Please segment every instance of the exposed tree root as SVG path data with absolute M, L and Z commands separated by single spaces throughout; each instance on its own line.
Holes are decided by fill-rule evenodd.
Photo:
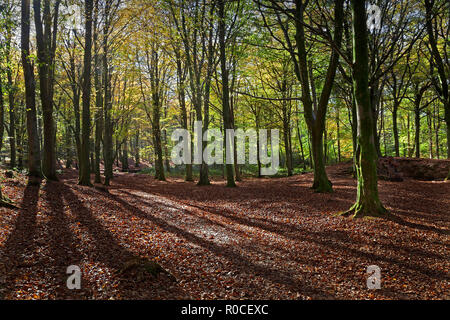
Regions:
M 390 212 L 380 204 L 376 206 L 374 205 L 369 206 L 361 203 L 357 201 L 351 208 L 346 211 L 338 213 L 337 216 L 351 217 L 352 219 L 368 217 L 379 218 L 386 218 L 390 216 Z
M 328 180 L 327 182 L 320 183 L 317 181 L 314 182 L 312 187 L 310 188 L 315 191 L 313 192 L 320 193 L 333 193 L 333 190 L 331 181 Z
M 9 199 L 3 198 L 4 199 L 0 199 L 0 207 L 2 207 L 14 209 L 18 209 L 19 208 L 15 206 Z

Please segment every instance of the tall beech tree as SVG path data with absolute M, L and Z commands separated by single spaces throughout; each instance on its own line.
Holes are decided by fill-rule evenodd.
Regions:
M 152 115 L 152 120 L 153 142 L 156 154 L 155 169 L 155 178 L 161 181 L 165 180 L 163 160 L 163 154 L 161 136 L 161 129 L 160 122 L 162 105 L 164 101 L 164 92 L 166 68 L 160 63 L 158 50 L 155 48 L 156 44 L 153 44 L 151 49 L 147 50 L 146 55 L 146 62 L 149 75 L 151 95 Z
M 225 133 L 227 129 L 233 129 L 232 119 L 231 115 L 230 104 L 229 81 L 229 72 L 227 67 L 226 46 L 226 41 L 225 37 L 226 27 L 225 22 L 226 24 L 225 1 L 223 0 L 218 0 L 218 16 L 219 20 L 218 25 L 219 40 L 220 54 L 220 61 L 222 81 L 222 109 Z M 234 179 L 234 171 L 233 164 L 226 163 L 226 167 L 227 187 L 235 187 L 236 185 Z M 226 142 L 225 147 L 226 153 L 231 152 L 232 150 L 232 144 L 227 144 Z M 234 140 L 232 143 L 234 144 Z
M 311 87 L 311 67 L 308 63 L 308 59 L 305 28 L 305 11 L 309 1 L 295 0 L 293 9 L 283 6 L 277 1 L 270 1 L 270 5 L 266 6 L 258 1 L 263 18 L 265 27 L 268 29 L 273 38 L 280 42 L 283 48 L 287 50 L 291 56 L 294 64 L 294 70 L 297 77 L 301 84 L 302 94 L 301 98 L 304 108 L 304 115 L 311 137 L 311 144 L 314 173 L 314 180 L 312 188 L 318 192 L 332 192 L 332 184 L 327 176 L 325 168 L 323 148 L 323 139 L 328 102 L 330 97 L 335 77 L 339 59 L 339 51 L 341 46 L 343 29 L 343 0 L 336 0 L 334 7 L 334 33 L 332 51 L 329 61 L 328 67 L 320 96 L 318 100 L 317 108 L 314 108 L 314 99 Z M 278 26 L 281 30 L 284 38 L 278 37 L 272 27 L 272 23 L 268 21 L 267 14 L 261 9 L 263 6 L 272 10 Z M 289 20 L 293 20 L 295 27 L 295 38 L 293 42 L 289 28 Z
M 3 138 L 5 126 L 4 123 L 4 111 L 5 109 L 3 95 L 3 89 L 2 85 L 1 72 L 0 75 L 0 150 L 2 149 L 3 145 Z
M 429 49 L 431 53 L 432 61 L 432 65 L 436 67 L 439 81 L 432 75 L 434 86 L 439 95 L 444 106 L 445 118 L 447 133 L 447 158 L 450 158 L 450 88 L 449 83 L 450 69 L 448 55 L 448 38 L 449 34 L 448 15 L 447 16 L 447 32 L 440 33 L 434 19 L 437 19 L 438 15 L 437 7 L 439 6 L 444 9 L 438 12 L 445 12 L 447 9 L 447 15 L 450 9 L 450 5 L 448 1 L 425 0 L 426 22 L 426 28 L 428 37 Z M 438 47 L 438 39 L 439 35 L 442 35 L 444 49 L 442 54 Z
M 90 148 L 90 129 L 91 125 L 90 112 L 91 77 L 92 43 L 92 27 L 93 5 L 93 0 L 85 0 L 85 32 L 84 55 L 84 62 L 83 85 L 82 92 L 83 90 L 83 96 L 82 100 L 83 104 L 82 117 L 82 139 L 80 163 L 80 171 L 79 184 L 84 185 L 91 185 L 90 176 L 90 164 L 89 160 Z
M 37 127 L 37 117 L 35 95 L 35 86 L 34 69 L 30 49 L 30 0 L 22 0 L 21 5 L 21 56 L 24 76 L 25 88 L 25 93 L 27 121 L 28 149 L 28 172 L 30 176 L 42 177 L 42 172 L 41 174 L 40 146 Z
M 202 135 L 207 131 L 210 120 L 210 102 L 211 80 L 214 70 L 216 54 L 215 51 L 216 45 L 214 29 L 214 15 L 216 7 L 216 1 L 195 0 L 191 4 L 187 5 L 185 0 L 177 1 L 169 0 L 169 8 L 178 34 L 182 40 L 186 62 L 186 66 L 188 70 L 190 90 L 192 95 L 191 100 L 195 111 L 196 121 L 202 121 Z M 210 181 L 208 175 L 208 166 L 204 160 L 200 166 L 200 174 L 198 185 L 209 185 Z M 198 148 L 202 151 L 207 147 L 200 138 Z
M 51 9 L 50 0 L 44 0 L 42 14 L 41 13 L 41 0 L 33 0 L 34 17 L 35 23 L 38 64 L 40 91 L 40 95 L 42 108 L 44 129 L 43 128 L 44 144 L 44 153 L 42 169 L 45 177 L 50 180 L 57 180 L 56 171 L 55 127 L 53 115 L 53 107 L 54 81 L 55 71 L 54 67 L 58 21 L 58 15 L 60 0 L 55 1 L 52 15 Z
M 103 138 L 104 162 L 104 174 L 105 178 L 104 183 L 106 186 L 110 186 L 110 181 L 113 177 L 113 162 L 114 158 L 113 153 L 113 135 L 112 112 L 112 96 L 110 64 L 110 45 L 109 40 L 111 31 L 113 28 L 113 16 L 120 1 L 120 0 L 114 4 L 112 0 L 106 0 L 104 3 L 103 18 L 102 47 L 103 51 L 102 60 L 103 82 L 103 102 L 104 120 L 103 132 L 104 140 Z
M 8 97 L 9 126 L 7 128 L 10 150 L 10 168 L 16 168 L 16 103 L 16 97 L 18 92 L 17 79 L 15 68 L 15 61 L 13 47 L 13 35 L 15 31 L 15 27 L 16 23 L 14 18 L 15 10 L 15 6 L 14 1 L 6 1 L 5 6 L 6 6 L 3 10 L 0 22 L 6 31 L 5 36 L 5 42 L 2 44 L 4 48 L 4 54 L 6 65 L 7 86 L 6 86 Z M 1 121 L 2 130 L 1 134 L 3 140 L 3 130 L 5 129 L 4 122 L 4 115 L 3 102 L 2 100 Z
M 178 98 L 180 106 L 181 112 L 181 122 L 182 126 L 185 130 L 189 130 L 188 115 L 186 103 L 186 80 L 187 72 L 186 65 L 182 59 L 180 46 L 176 43 L 173 48 L 175 55 L 177 70 L 177 88 Z M 186 169 L 185 178 L 186 181 L 193 181 L 192 163 L 188 163 L 184 165 Z
M 358 180 L 356 203 L 343 215 L 350 215 L 354 218 L 369 216 L 381 217 L 387 215 L 387 210 L 383 207 L 378 194 L 377 159 L 377 153 L 373 128 L 373 116 L 369 88 L 369 77 L 368 32 L 367 28 L 366 1 L 355 0 L 351 0 L 352 13 L 353 17 L 352 25 L 353 35 L 353 67 L 352 74 L 357 117 L 357 139 L 356 164 L 357 182 Z
M 100 13 L 99 10 L 99 1 L 97 0 L 95 2 L 93 24 L 94 31 L 93 32 L 94 60 L 94 75 L 95 97 L 95 144 L 94 148 L 95 158 L 94 168 L 95 176 L 94 183 L 101 183 L 101 173 L 100 169 L 101 155 L 101 146 L 103 135 L 103 105 L 102 84 L 101 65 L 102 57 L 99 52 L 100 48 L 99 43 L 99 31 L 100 33 L 98 22 Z
M 392 69 L 391 72 L 390 78 L 388 81 L 388 85 L 392 92 L 393 103 L 392 108 L 392 120 L 393 128 L 394 142 L 395 156 L 398 157 L 400 156 L 400 145 L 399 141 L 398 118 L 398 114 L 399 108 L 403 100 L 408 92 L 408 89 L 411 83 L 412 73 L 410 70 L 410 66 L 408 64 L 401 66 L 404 70 L 398 70 Z M 406 61 L 409 62 L 409 59 Z

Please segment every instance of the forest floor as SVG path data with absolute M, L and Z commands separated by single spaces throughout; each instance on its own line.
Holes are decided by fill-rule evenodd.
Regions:
M 350 207 L 356 196 L 356 183 L 345 171 L 344 164 L 327 168 L 336 192 L 329 194 L 317 194 L 310 190 L 312 173 L 287 178 L 247 179 L 233 189 L 226 188 L 224 181 L 214 181 L 211 186 L 203 187 L 171 177 L 167 182 L 160 182 L 147 175 L 119 173 L 108 191 L 77 185 L 77 172 L 67 169 L 58 182 L 44 182 L 39 186 L 27 185 L 26 177 L 18 174 L 3 181 L 3 193 L 16 203 L 18 209 L 0 208 L 0 299 L 324 299 L 450 299 L 449 253 L 450 245 L 450 182 L 406 180 L 402 182 L 380 181 L 380 197 L 393 216 L 389 219 L 365 219 L 354 220 L 333 215 Z M 68 265 L 79 265 L 82 273 L 81 290 L 69 290 L 66 286 Z M 381 290 L 368 290 L 366 269 L 370 264 L 381 267 Z M 158 274 L 155 261 L 164 271 Z

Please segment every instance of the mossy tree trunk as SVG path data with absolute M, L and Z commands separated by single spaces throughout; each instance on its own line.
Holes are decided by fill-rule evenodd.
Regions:
M 357 138 L 356 165 L 357 180 L 358 182 L 356 203 L 344 214 L 356 217 L 372 216 L 379 217 L 387 214 L 387 210 L 382 206 L 378 193 L 377 164 L 377 153 L 373 128 L 373 116 L 370 103 L 371 103 L 368 85 L 368 76 L 369 72 L 368 63 L 368 36 L 366 18 L 365 1 L 353 0 L 351 2 L 353 17 L 353 77 L 354 91 L 356 103 L 358 136 Z

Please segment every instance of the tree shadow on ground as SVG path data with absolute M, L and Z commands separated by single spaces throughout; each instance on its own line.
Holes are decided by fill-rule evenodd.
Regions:
M 37 260 L 35 252 L 36 246 L 35 240 L 37 227 L 36 222 L 37 208 L 39 196 L 40 185 L 35 183 L 29 183 L 25 188 L 17 219 L 16 219 L 14 228 L 9 235 L 5 243 L 3 250 L 2 259 L 4 262 L 7 273 L 5 277 L 5 284 L 1 294 L 1 299 L 15 298 L 11 296 L 16 290 L 16 281 L 31 270 L 35 266 L 42 262 Z
M 82 280 L 82 285 L 81 290 L 71 290 L 67 288 L 66 280 L 69 275 L 66 272 L 68 267 L 72 265 L 80 266 L 83 258 L 81 253 L 75 245 L 78 239 L 75 239 L 72 231 L 70 228 L 70 220 L 64 211 L 65 206 L 63 196 L 64 188 L 61 188 L 61 183 L 48 181 L 44 188 L 45 194 L 43 198 L 48 204 L 51 210 L 48 213 L 48 221 L 45 226 L 46 229 L 45 240 L 49 247 L 48 253 L 46 257 L 48 261 L 47 266 L 47 271 L 48 279 L 46 279 L 47 284 L 51 283 L 55 291 L 56 296 L 52 298 L 79 298 L 87 293 L 87 286 L 84 285 L 85 279 Z
M 173 225 L 169 224 L 164 220 L 142 210 L 121 199 L 114 194 L 110 194 L 110 197 L 136 216 L 150 221 L 166 231 L 183 238 L 196 245 L 198 245 L 218 256 L 223 256 L 242 272 L 249 272 L 262 277 L 271 282 L 286 286 L 295 292 L 301 289 L 304 294 L 321 299 L 334 299 L 335 297 L 326 292 L 302 282 L 292 274 L 288 272 L 274 268 L 259 265 L 249 260 L 232 247 L 223 246 L 204 239 L 192 233 Z
M 141 257 L 119 244 L 115 236 L 107 229 L 102 225 L 100 221 L 93 216 L 91 211 L 86 207 L 73 191 L 71 187 L 61 182 L 59 186 L 61 193 L 66 201 L 75 220 L 79 223 L 82 228 L 86 230 L 93 241 L 88 249 L 89 259 L 104 265 L 109 268 L 118 275 L 119 282 L 106 284 L 110 287 L 114 287 L 120 295 L 120 297 L 132 297 L 131 292 L 139 294 L 139 298 L 152 299 L 158 299 L 158 294 L 151 282 L 152 277 L 149 275 L 142 280 L 128 277 L 122 274 L 127 268 L 130 262 L 137 261 L 141 264 L 150 265 L 155 265 L 154 261 Z

